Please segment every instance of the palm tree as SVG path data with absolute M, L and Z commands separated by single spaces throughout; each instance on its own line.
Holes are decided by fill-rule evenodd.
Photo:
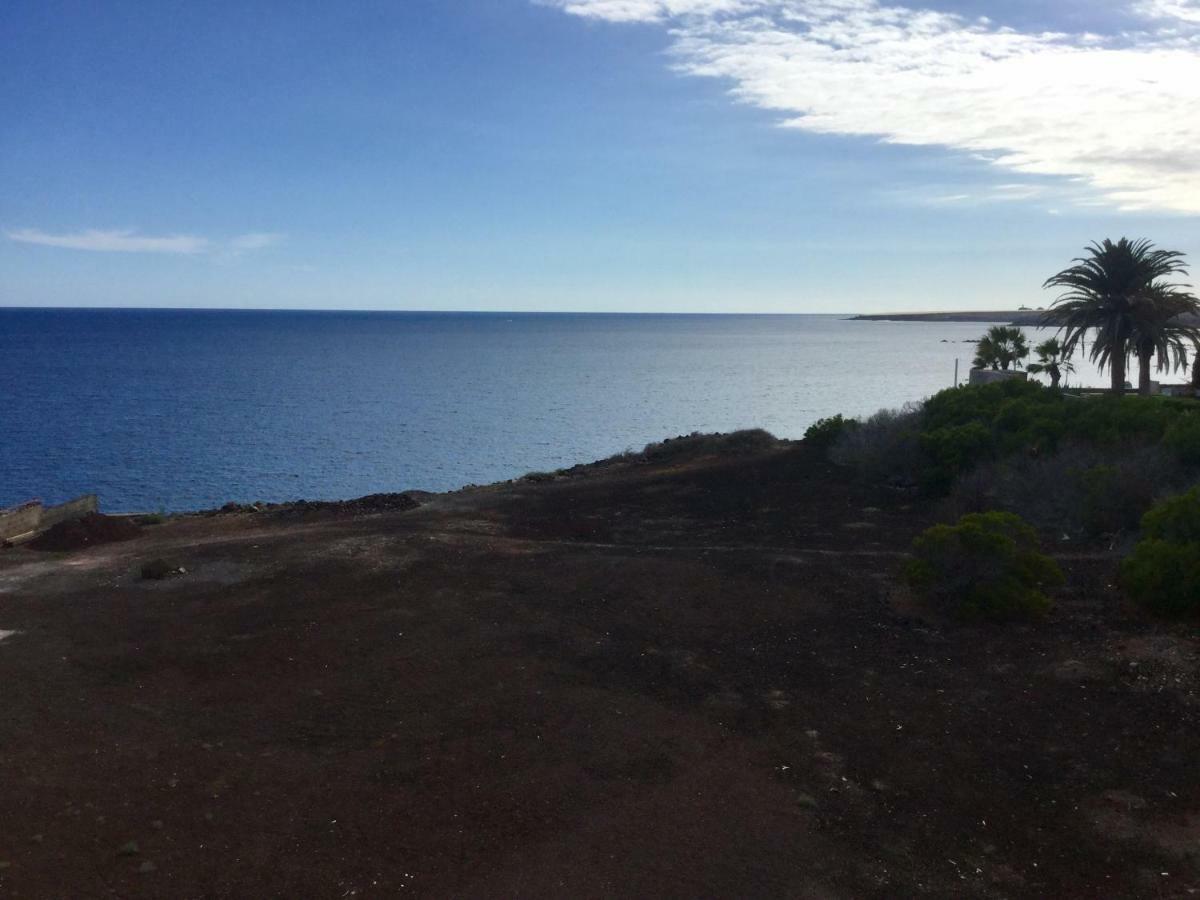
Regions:
M 973 364 L 974 368 L 979 369 L 1008 370 L 1012 365 L 1020 369 L 1021 361 L 1027 357 L 1029 352 L 1026 336 L 1018 327 L 992 326 L 977 343 L 976 354 Z
M 1063 375 L 1073 373 L 1075 369 L 1068 355 L 1064 353 L 1062 346 L 1057 338 L 1051 338 L 1035 346 L 1035 351 L 1038 355 L 1038 361 L 1028 365 L 1027 370 L 1033 374 L 1047 374 L 1051 380 L 1051 387 L 1057 389 L 1060 384 Z
M 1186 369 L 1188 362 L 1188 344 L 1195 344 L 1200 338 L 1200 327 L 1188 324 L 1179 317 L 1200 311 L 1200 302 L 1187 293 L 1167 286 L 1153 285 L 1136 303 L 1138 310 L 1131 337 L 1131 348 L 1139 363 L 1139 395 L 1150 395 L 1150 362 L 1156 358 L 1158 371 L 1163 371 L 1169 366 L 1175 370 Z
M 1154 290 L 1179 292 L 1179 286 L 1163 280 L 1186 272 L 1183 253 L 1156 249 L 1148 240 L 1131 241 L 1124 237 L 1115 243 L 1107 239 L 1099 244 L 1093 243 L 1086 248 L 1087 255 L 1073 260 L 1075 264 L 1048 279 L 1043 286 L 1066 289 L 1043 318 L 1043 324 L 1059 326 L 1063 353 L 1070 356 L 1090 329 L 1096 331 L 1089 357 L 1102 369 L 1110 367 L 1113 393 L 1124 393 L 1127 356 L 1134 348 L 1132 341 L 1139 327 L 1144 336 L 1151 331 L 1147 323 L 1157 317 L 1157 305 L 1149 298 Z
M 986 334 L 977 342 L 975 357 L 972 364 L 974 369 L 999 369 L 999 358 L 995 347 L 990 337 Z

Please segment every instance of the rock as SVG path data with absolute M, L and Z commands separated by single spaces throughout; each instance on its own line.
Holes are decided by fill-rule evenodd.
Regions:
M 158 558 L 149 561 L 143 564 L 140 571 L 142 579 L 147 580 L 163 580 L 175 573 L 175 567 L 163 559 Z
M 44 842 L 44 834 L 34 834 L 30 839 L 32 843 L 40 844 Z
M 798 793 L 796 796 L 796 801 L 799 806 L 806 809 L 817 809 L 819 806 L 819 802 L 812 795 L 805 793 Z
M 880 793 L 887 793 L 890 789 L 887 783 L 879 779 L 875 779 L 870 782 L 870 786 L 873 791 Z
M 151 873 L 157 870 L 157 866 L 151 860 L 147 860 L 142 862 L 138 869 L 138 873 L 146 874 Z
M 130 841 L 118 848 L 117 853 L 118 856 L 132 856 L 136 855 L 140 852 L 138 843 L 135 841 Z

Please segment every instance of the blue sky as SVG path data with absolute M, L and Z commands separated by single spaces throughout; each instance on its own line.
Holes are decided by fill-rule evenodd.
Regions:
M 409 0 L 402 2 L 76 2 L 8 0 L 0 11 L 0 305 L 783 312 L 1006 307 L 1047 303 L 1039 285 L 1092 239 L 1127 234 L 1200 255 L 1200 0 L 937 1 L 900 8 L 875 0 Z

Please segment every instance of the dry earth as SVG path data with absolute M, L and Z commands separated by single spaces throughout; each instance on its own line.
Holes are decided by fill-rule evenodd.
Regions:
M 672 897 L 769 896 L 1186 897 L 1200 892 L 1200 734 L 1195 629 L 1157 625 L 1127 612 L 1108 585 L 1113 560 L 1086 548 L 1063 555 L 1071 580 L 1051 621 L 1036 627 L 963 627 L 924 618 L 894 585 L 904 549 L 932 516 L 906 499 L 866 491 L 796 446 L 746 459 L 701 459 L 672 467 L 620 466 L 584 477 L 502 486 L 436 497 L 417 510 L 376 514 L 327 507 L 174 519 L 130 541 L 66 553 L 0 551 L 0 894 L 10 897 Z M 187 572 L 161 582 L 140 579 L 141 563 L 163 556 Z

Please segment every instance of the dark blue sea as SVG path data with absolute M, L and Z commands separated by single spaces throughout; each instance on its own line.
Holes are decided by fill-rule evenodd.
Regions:
M 442 490 L 571 465 L 683 433 L 763 427 L 782 437 L 799 437 L 814 419 L 835 413 L 861 414 L 919 399 L 953 383 L 955 357 L 967 362 L 981 325 L 856 322 L 822 316 L 477 314 L 135 310 L 0 310 L 0 507 L 37 497 L 51 503 L 95 491 L 107 511 L 191 510 L 238 502 L 344 498 L 413 488 Z

